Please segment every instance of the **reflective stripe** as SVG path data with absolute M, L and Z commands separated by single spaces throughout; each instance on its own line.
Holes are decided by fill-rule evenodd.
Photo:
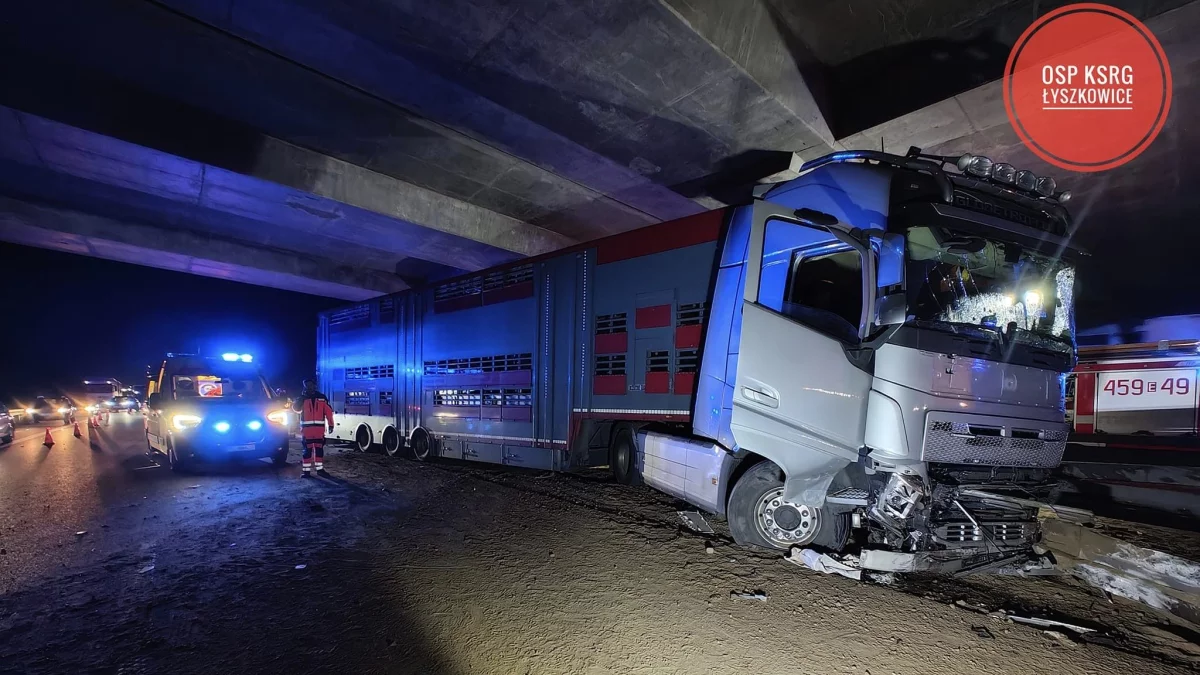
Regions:
M 301 422 L 301 426 L 320 426 L 325 423 L 321 420 L 315 421 L 305 421 Z

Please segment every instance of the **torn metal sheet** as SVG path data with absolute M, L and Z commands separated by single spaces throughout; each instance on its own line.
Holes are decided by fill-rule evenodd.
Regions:
M 1053 628 L 1061 628 L 1069 630 L 1079 634 L 1093 633 L 1096 629 L 1076 625 L 1054 620 L 1031 617 L 1024 617 L 1016 615 L 1008 615 L 1008 618 L 1014 622 L 1038 627 L 1046 629 Z
M 797 565 L 827 574 L 838 574 L 857 581 L 861 580 L 862 570 L 856 567 L 838 561 L 826 554 L 820 553 L 812 549 L 802 549 L 792 548 L 785 559 Z
M 1082 580 L 1109 593 L 1139 602 L 1196 623 L 1200 623 L 1200 564 L 1159 551 L 1142 547 L 1104 535 L 1092 529 L 1050 518 L 1042 523 L 1043 538 L 1040 544 L 1053 553 L 1060 566 Z

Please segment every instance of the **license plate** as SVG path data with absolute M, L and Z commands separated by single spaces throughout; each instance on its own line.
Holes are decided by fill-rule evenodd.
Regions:
M 253 451 L 256 446 L 252 443 L 250 444 L 236 445 L 228 447 L 228 451 L 233 452 L 244 452 Z

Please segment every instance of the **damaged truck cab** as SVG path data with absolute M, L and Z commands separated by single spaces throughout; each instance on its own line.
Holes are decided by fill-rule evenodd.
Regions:
M 932 157 L 914 151 L 905 157 L 873 152 L 842 152 L 806 165 L 797 179 L 761 189 L 752 204 L 733 210 L 719 254 L 694 403 L 691 438 L 649 426 L 638 431 L 644 481 L 727 518 L 737 542 L 777 549 L 816 546 L 839 550 L 853 539 L 863 547 L 864 568 L 947 571 L 992 567 L 1028 555 L 1037 535 L 1037 500 L 1049 490 L 1051 472 L 1061 460 L 1067 434 L 1063 413 L 1064 377 L 1074 364 L 1073 269 L 1065 193 L 1057 193 L 1053 181 L 978 156 Z

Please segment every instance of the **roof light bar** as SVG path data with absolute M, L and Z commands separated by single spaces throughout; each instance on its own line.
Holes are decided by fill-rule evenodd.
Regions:
M 1071 193 L 1066 190 L 1056 196 L 1057 185 L 1054 178 L 1046 176 L 1039 176 L 1028 170 L 1017 170 L 1012 165 L 1005 163 L 996 163 L 986 157 L 967 153 L 960 156 L 955 163 L 961 172 L 1015 187 L 1021 190 L 1049 198 L 1056 198 L 1059 203 L 1064 204 L 1071 199 Z

